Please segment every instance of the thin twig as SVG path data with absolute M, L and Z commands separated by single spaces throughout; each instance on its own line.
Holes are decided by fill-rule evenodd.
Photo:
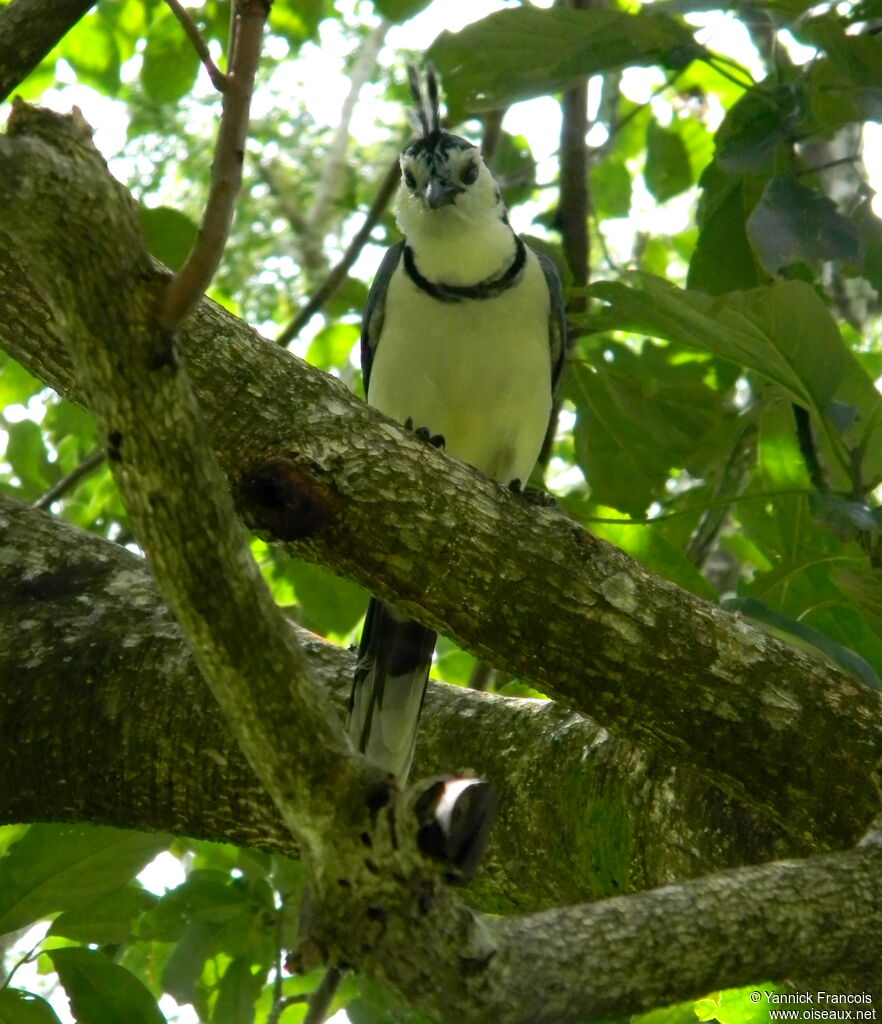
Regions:
M 103 447 L 99 447 L 87 456 L 69 473 L 55 484 L 32 504 L 33 508 L 42 510 L 46 509 L 104 462 L 105 454 Z
M 208 74 L 213 85 L 220 93 L 224 93 L 227 87 L 227 77 L 213 61 L 208 47 L 198 28 L 187 10 L 180 4 L 179 0 L 166 0 L 166 2 L 181 25 L 185 33 L 192 44 Z
M 322 1024 L 326 1019 L 330 1005 L 339 987 L 343 977 L 343 971 L 336 967 L 331 967 L 326 971 L 319 984 L 312 994 L 307 1012 L 302 1024 Z
M 397 186 L 400 175 L 400 168 L 397 158 L 389 168 L 359 230 L 353 238 L 340 261 L 335 265 L 321 284 L 291 322 L 276 338 L 278 344 L 285 345 L 296 336 L 309 320 L 327 301 L 344 279 L 368 240 L 374 227 L 380 219 Z
M 167 329 L 172 330 L 199 299 L 212 279 L 221 259 L 229 233 L 241 184 L 243 160 L 249 121 L 249 111 L 265 22 L 269 13 L 271 0 L 237 0 L 231 20 L 229 58 L 221 121 L 216 144 L 211 176 L 211 185 L 197 240 L 184 266 L 168 284 L 161 305 L 158 322 Z

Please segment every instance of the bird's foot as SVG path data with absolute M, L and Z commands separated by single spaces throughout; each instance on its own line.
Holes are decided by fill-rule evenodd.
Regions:
M 518 477 L 509 483 L 509 490 L 515 494 L 520 496 L 530 503 L 542 507 L 555 507 L 557 502 L 554 496 L 540 488 L 524 487 Z
M 446 442 L 444 436 L 440 434 L 432 434 L 428 428 L 424 426 L 414 428 L 412 417 L 408 417 L 405 421 L 404 425 L 406 429 L 410 430 L 421 440 L 435 448 L 443 448 Z

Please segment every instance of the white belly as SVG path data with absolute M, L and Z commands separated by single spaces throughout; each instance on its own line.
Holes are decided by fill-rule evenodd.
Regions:
M 385 318 L 372 365 L 368 401 L 387 415 L 444 436 L 447 451 L 503 483 L 518 479 L 525 484 L 539 453 L 551 412 L 551 373 L 548 330 L 550 298 L 537 258 L 528 251 L 524 275 L 518 285 L 491 299 L 442 303 L 425 294 L 408 279 L 400 263 L 388 285 Z

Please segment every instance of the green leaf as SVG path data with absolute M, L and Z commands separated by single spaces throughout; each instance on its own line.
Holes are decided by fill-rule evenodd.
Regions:
M 0 1024 L 60 1024 L 59 1019 L 48 1002 L 36 995 L 19 989 L 6 988 L 0 990 Z
M 92 13 L 81 19 L 70 33 L 65 36 L 60 47 L 60 54 L 73 68 L 82 83 L 96 87 L 100 91 L 112 96 L 119 92 L 121 58 L 116 37 L 111 26 L 97 13 Z
M 198 55 L 175 17 L 168 11 L 163 11 L 152 23 L 147 38 L 141 75 L 143 87 L 150 99 L 159 104 L 172 104 L 178 101 L 191 90 L 196 80 L 200 64 Z
M 282 576 L 293 583 L 298 603 L 302 610 L 302 625 L 326 637 L 330 633 L 344 636 L 352 631 L 364 613 L 367 602 L 367 594 L 363 589 L 317 565 L 294 559 L 287 559 L 274 567 L 273 574 Z
M 716 299 L 700 293 L 681 290 L 660 279 L 642 275 L 639 290 L 614 282 L 593 285 L 592 292 L 611 304 L 596 326 L 631 330 L 691 345 L 752 369 L 784 389 L 795 402 L 813 412 L 842 474 L 851 460 L 850 451 L 863 452 L 863 478 L 869 485 L 882 477 L 882 396 L 842 339 L 835 321 L 813 288 L 801 281 L 785 281 L 744 292 L 734 292 Z M 840 432 L 829 405 L 834 400 L 857 411 L 852 427 Z
M 110 944 L 126 944 L 137 939 L 135 924 L 140 916 L 158 902 L 158 897 L 146 890 L 135 881 L 120 889 L 113 890 L 74 910 L 66 911 L 55 920 L 49 930 L 50 935 L 61 935 L 79 942 L 101 945 Z
M 458 113 L 500 108 L 521 100 L 558 91 L 574 78 L 624 66 L 641 66 L 685 60 L 701 52 L 688 28 L 663 13 L 645 10 L 635 13 L 599 8 L 576 10 L 559 7 L 544 10 L 527 6 L 495 12 L 455 34 L 445 31 L 435 41 L 426 56 L 441 70 L 449 106 Z
M 395 23 L 401 23 L 413 17 L 429 5 L 430 0 L 374 0 L 374 6 L 379 13 L 389 20 Z
M 26 404 L 31 397 L 44 389 L 43 383 L 33 376 L 11 357 L 0 352 L 0 408 L 15 404 Z
M 608 158 L 594 164 L 591 169 L 591 193 L 595 211 L 600 221 L 627 217 L 630 211 L 632 191 L 632 182 L 631 175 L 622 159 Z
M 118 888 L 136 875 L 169 841 L 163 836 L 99 826 L 33 824 L 21 839 L 11 845 L 0 862 L 0 935 L 16 930 L 55 912 L 80 908 L 102 895 Z
M 253 973 L 248 958 L 240 957 L 233 960 L 228 966 L 223 975 L 211 1019 L 212 1024 L 252 1024 L 255 1018 L 255 1003 L 260 993 L 267 973 L 261 969 Z
M 575 432 L 576 456 L 589 481 L 595 501 L 638 515 L 662 495 L 672 468 L 683 466 L 712 425 L 718 406 L 717 396 L 705 386 L 692 383 L 655 388 L 645 375 L 604 367 L 593 370 L 577 363 L 572 365 L 569 391 L 578 411 Z
M 764 82 L 747 92 L 728 112 L 716 135 L 716 158 L 722 169 L 730 173 L 746 171 L 755 172 L 771 167 L 777 146 L 799 133 L 799 114 L 796 95 L 792 87 L 787 85 L 769 85 Z
M 101 952 L 76 947 L 49 951 L 48 955 L 53 963 L 70 1002 L 72 1011 L 80 1024 L 165 1024 L 165 1019 L 154 998 L 144 984 L 129 971 L 113 962 Z
M 728 174 L 716 163 L 711 163 L 700 179 L 702 191 L 697 210 L 697 220 L 700 231 L 698 240 L 690 262 L 687 284 L 689 288 L 715 295 L 756 287 L 762 282 L 754 252 L 748 241 L 746 230 L 746 219 L 756 199 L 751 194 L 753 187 L 743 177 Z
M 313 339 L 306 354 L 307 361 L 326 371 L 332 368 L 346 365 L 354 347 L 358 343 L 360 335 L 360 326 L 352 323 L 331 323 L 322 328 Z
M 653 119 L 647 125 L 646 157 L 644 176 L 648 190 L 658 203 L 662 203 L 686 190 L 692 183 L 692 172 L 690 160 L 682 138 L 677 131 L 664 128 Z
M 139 218 L 151 253 L 175 272 L 183 265 L 198 234 L 198 226 L 188 217 L 176 209 L 164 206 L 153 208 L 139 206 Z
M 49 459 L 42 431 L 39 425 L 28 419 L 24 419 L 14 423 L 2 423 L 8 435 L 6 454 L 6 459 L 10 464 L 14 473 L 21 481 L 23 490 L 28 497 L 36 497 L 47 488 L 57 475 Z
M 832 200 L 788 178 L 776 177 L 769 181 L 760 200 L 747 219 L 747 234 L 766 270 L 773 276 L 792 264 L 803 262 L 814 264 L 820 261 L 837 259 L 858 266 L 862 258 L 859 233 L 854 223 L 840 213 Z

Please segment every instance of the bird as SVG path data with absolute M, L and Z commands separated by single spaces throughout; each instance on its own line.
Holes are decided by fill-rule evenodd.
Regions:
M 530 247 L 512 229 L 499 187 L 475 144 L 442 129 L 438 75 L 428 64 L 423 84 L 414 65 L 407 66 L 417 135 L 400 153 L 401 177 L 396 200 L 396 221 L 403 237 L 383 257 L 366 300 L 361 333 L 361 364 L 367 403 L 512 490 L 522 490 L 537 461 L 552 415 L 553 397 L 566 354 L 566 326 L 561 281 L 553 260 Z M 376 597 L 370 598 L 361 636 L 351 690 L 348 724 L 350 738 L 372 763 L 404 783 L 409 772 L 437 634 Z

